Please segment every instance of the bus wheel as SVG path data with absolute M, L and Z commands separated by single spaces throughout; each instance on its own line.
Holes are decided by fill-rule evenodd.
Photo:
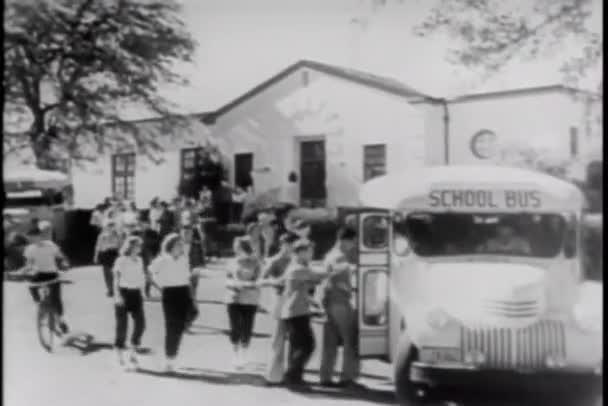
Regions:
M 427 385 L 415 383 L 410 381 L 410 372 L 411 364 L 418 359 L 418 349 L 412 343 L 407 335 L 403 335 L 400 340 L 397 349 L 397 353 L 394 366 L 394 381 L 396 390 L 396 394 L 399 405 L 418 405 L 429 401 L 429 388 Z

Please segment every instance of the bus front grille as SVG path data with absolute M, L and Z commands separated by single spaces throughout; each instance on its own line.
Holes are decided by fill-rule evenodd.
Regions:
M 566 355 L 565 344 L 565 333 L 563 323 L 558 321 L 544 320 L 522 329 L 502 328 L 472 328 L 462 327 L 461 332 L 461 345 L 463 360 L 467 354 L 475 351 L 482 352 L 485 356 L 484 367 L 495 369 L 513 369 L 544 368 L 547 356 L 559 357 L 564 359 Z

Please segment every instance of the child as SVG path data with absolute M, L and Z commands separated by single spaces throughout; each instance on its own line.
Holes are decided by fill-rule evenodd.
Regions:
M 28 236 L 33 242 L 26 246 L 23 255 L 26 261 L 25 269 L 33 274 L 31 281 L 35 283 L 49 282 L 58 279 L 59 275 L 58 261 L 62 269 L 66 269 L 69 265 L 67 260 L 59 247 L 51 240 L 52 227 L 49 221 L 40 221 L 35 228 L 29 231 Z M 64 309 L 61 292 L 61 285 L 58 283 L 53 283 L 48 285 L 50 297 L 55 308 L 60 317 L 59 327 L 62 333 L 67 333 L 69 328 L 63 317 Z M 35 302 L 39 302 L 41 298 L 37 287 L 31 287 L 30 291 Z
M 178 233 L 170 233 L 164 238 L 161 249 L 161 254 L 150 265 L 150 269 L 153 285 L 162 291 L 162 306 L 165 319 L 165 371 L 169 373 L 174 372 L 174 363 L 179 351 L 179 347 L 193 306 L 191 283 L 191 274 L 188 260 L 184 251 L 184 242 Z
M 125 366 L 124 354 L 125 350 L 125 342 L 128 325 L 128 314 L 132 317 L 134 325 L 131 341 L 132 347 L 129 356 L 130 363 L 127 367 L 138 367 L 137 354 L 145 327 L 145 321 L 142 290 L 146 287 L 146 276 L 142 259 L 140 255 L 142 250 L 142 239 L 136 236 L 129 236 L 123 244 L 120 251 L 120 255 L 115 262 L 113 269 L 114 277 L 116 329 L 115 345 L 121 366 Z
M 246 237 L 236 238 L 234 248 L 236 255 L 235 263 L 227 276 L 226 285 L 228 289 L 227 300 L 227 309 L 230 322 L 230 339 L 233 346 L 234 354 L 233 364 L 238 369 L 242 368 L 247 362 L 247 352 L 253 331 L 254 321 L 260 297 L 260 292 L 256 282 L 260 275 L 261 269 L 261 264 L 253 249 L 250 239 Z
M 314 350 L 315 342 L 310 322 L 312 302 L 309 291 L 327 275 L 312 271 L 310 267 L 310 262 L 312 258 L 312 244 L 309 240 L 300 239 L 293 245 L 294 257 L 283 277 L 285 288 L 283 295 L 283 305 L 281 313 L 281 318 L 286 325 L 288 338 L 290 345 L 287 370 L 285 374 L 285 384 L 290 385 L 304 385 L 303 376 L 304 369 Z
M 115 261 L 118 256 L 119 249 L 123 241 L 123 235 L 116 226 L 115 220 L 110 219 L 105 222 L 104 227 L 97 239 L 95 247 L 94 259 L 94 263 L 101 264 L 108 297 L 114 296 L 112 276 L 112 269 Z

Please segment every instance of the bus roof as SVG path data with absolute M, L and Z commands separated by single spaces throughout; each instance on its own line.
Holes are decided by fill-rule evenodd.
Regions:
M 13 170 L 9 170 L 4 173 L 3 180 L 3 184 L 16 184 L 21 183 L 28 184 L 32 184 L 36 187 L 60 187 L 68 185 L 70 184 L 68 176 L 58 171 L 43 170 L 35 168 L 20 168 Z
M 571 183 L 537 171 L 510 167 L 488 166 L 463 166 L 455 165 L 412 168 L 400 173 L 390 174 L 370 180 L 361 187 L 360 194 L 360 201 L 365 206 L 395 209 L 408 207 L 422 209 L 429 205 L 429 194 L 438 189 L 455 191 L 480 191 L 531 190 L 543 195 L 550 204 L 542 206 L 548 210 L 564 210 L 581 209 L 585 203 L 584 196 L 578 187 Z

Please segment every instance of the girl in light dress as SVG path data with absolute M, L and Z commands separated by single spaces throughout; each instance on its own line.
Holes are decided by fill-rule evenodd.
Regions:
M 181 236 L 176 233 L 170 233 L 164 238 L 161 249 L 161 253 L 150 265 L 152 284 L 162 292 L 162 306 L 165 322 L 165 349 L 164 370 L 169 373 L 175 371 L 175 362 L 179 352 L 179 348 L 193 308 L 191 281 L 192 276 L 187 255 L 185 255 L 184 242 Z
M 130 369 L 138 367 L 137 353 L 139 352 L 141 341 L 145 328 L 145 320 L 143 298 L 143 293 L 146 283 L 146 275 L 142 258 L 141 259 L 142 239 L 136 236 L 128 236 L 120 250 L 120 255 L 116 260 L 113 267 L 114 281 L 116 329 L 115 343 L 120 365 Z M 127 361 L 125 358 L 125 343 L 127 334 L 129 314 L 134 324 L 131 339 L 131 346 Z
M 230 338 L 233 348 L 233 366 L 240 370 L 248 361 L 248 350 L 254 327 L 255 316 L 257 311 L 260 298 L 260 290 L 257 282 L 261 273 L 261 263 L 253 248 L 251 241 L 247 236 L 235 239 L 234 248 L 236 257 L 228 273 L 226 282 L 227 292 L 226 302 L 230 325 Z

